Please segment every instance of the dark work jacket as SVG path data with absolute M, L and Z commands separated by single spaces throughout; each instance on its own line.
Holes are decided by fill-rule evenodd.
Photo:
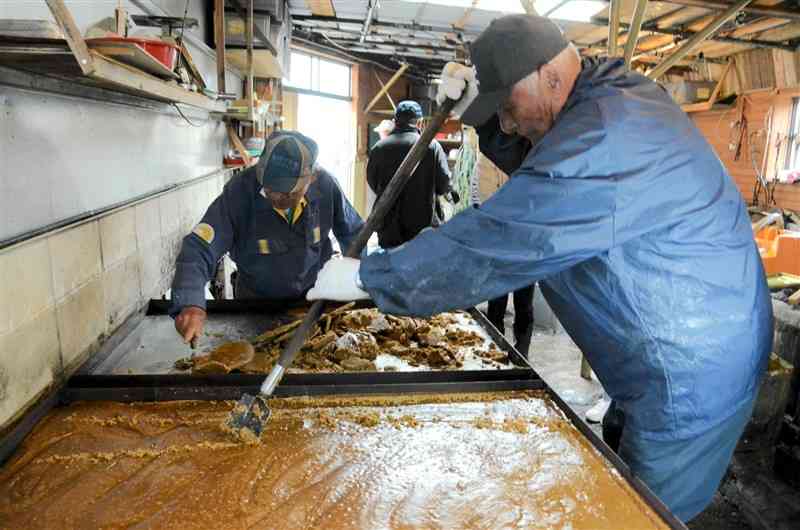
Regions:
M 479 145 L 481 153 L 488 158 L 500 169 L 509 176 L 520 167 L 531 148 L 531 142 L 527 138 L 517 135 L 509 135 L 502 132 L 497 114 L 482 125 L 475 128 L 479 136 Z
M 586 355 L 606 390 L 625 412 L 625 428 L 643 439 L 684 440 L 711 430 L 753 402 L 771 350 L 773 331 L 772 308 L 763 267 L 741 195 L 713 150 L 689 118 L 655 82 L 625 68 L 623 61 L 584 60 L 582 72 L 552 128 L 531 148 L 521 166 L 496 193 L 478 208 L 467 208 L 436 230 L 426 231 L 399 248 L 374 253 L 361 260 L 360 277 L 365 289 L 384 313 L 425 316 L 470 306 L 539 281 L 543 294 L 570 336 Z
M 321 266 L 333 255 L 329 234 L 332 230 L 344 251 L 364 223 L 346 198 L 334 177 L 324 170 L 320 170 L 317 179 L 309 188 L 305 197 L 308 203 L 297 221 L 291 225 L 275 211 L 269 199 L 261 194 L 261 187 L 256 176 L 260 164 L 236 175 L 227 183 L 222 193 L 210 206 L 199 225 L 184 240 L 176 265 L 176 271 L 172 286 L 172 305 L 169 314 L 176 315 L 184 306 L 191 305 L 205 308 L 204 286 L 214 273 L 217 261 L 228 251 L 237 264 L 240 284 L 245 291 L 273 300 L 301 298 L 314 283 Z
M 392 209 L 387 215 L 378 233 L 380 245 L 385 248 L 395 247 L 413 238 L 423 229 L 432 225 L 434 218 L 434 203 L 436 195 L 442 195 L 450 191 L 450 173 L 446 155 L 440 144 L 434 140 L 429 146 L 428 151 L 401 193 Z M 420 135 L 417 129 L 409 126 L 398 126 L 389 136 L 375 145 L 370 154 L 367 169 L 367 179 L 370 186 L 379 198 L 397 169 Z

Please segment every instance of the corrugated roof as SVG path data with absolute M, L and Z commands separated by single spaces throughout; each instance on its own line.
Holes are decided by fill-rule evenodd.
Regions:
M 336 18 L 313 17 L 306 0 L 288 0 L 298 35 L 325 45 L 350 50 L 354 55 L 379 61 L 390 66 L 409 61 L 414 73 L 433 76 L 445 61 L 456 59 L 456 49 L 470 42 L 495 19 L 508 13 L 486 8 L 497 6 L 517 6 L 513 11 L 520 12 L 520 4 L 515 0 L 381 0 L 365 42 L 359 42 L 371 0 L 331 0 Z M 715 10 L 653 0 L 648 5 L 639 42 L 644 44 L 651 61 L 671 52 L 667 46 L 652 46 L 647 43 L 682 41 L 705 24 L 704 18 L 719 12 Z M 608 9 L 603 9 L 588 23 L 556 20 L 569 39 L 592 54 L 604 53 L 608 36 Z M 729 37 L 736 31 L 763 18 L 752 14 L 744 14 L 723 28 L 720 35 Z M 754 46 L 746 43 L 726 42 L 710 42 L 697 49 L 710 48 L 734 52 Z M 636 0 L 620 0 L 623 35 L 635 8 Z M 779 35 L 785 40 L 796 36 L 785 30 L 751 35 L 745 38 L 771 39 L 772 35 Z M 272 0 L 255 0 L 266 3 Z

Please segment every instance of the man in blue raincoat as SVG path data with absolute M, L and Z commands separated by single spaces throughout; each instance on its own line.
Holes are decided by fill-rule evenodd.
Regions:
M 211 205 L 201 221 L 185 239 L 176 264 L 170 312 L 175 318 L 175 328 L 187 343 L 200 335 L 206 319 L 204 287 L 215 272 L 218 260 L 228 251 L 238 266 L 238 274 L 234 290 L 236 299 L 267 299 L 275 301 L 301 299 L 313 284 L 320 269 L 333 253 L 329 234 L 332 230 L 342 248 L 346 249 L 364 223 L 344 195 L 333 176 L 316 164 L 318 148 L 313 140 L 299 133 L 279 130 L 270 136 L 258 164 L 234 176 L 227 184 L 222 193 Z
M 465 68 L 445 67 L 442 87 L 451 98 L 463 96 L 459 110 L 465 123 L 480 124 L 497 112 L 503 131 L 528 137 L 533 147 L 509 181 L 479 208 L 466 210 L 436 230 L 425 231 L 404 246 L 356 260 L 330 260 L 307 297 L 339 300 L 371 297 L 381 310 L 399 314 L 429 315 L 474 304 L 539 281 L 542 291 L 568 333 L 588 358 L 607 391 L 626 414 L 618 453 L 638 476 L 684 521 L 693 518 L 710 502 L 751 413 L 772 340 L 771 306 L 763 270 L 741 195 L 706 141 L 661 87 L 641 75 L 627 71 L 621 61 L 582 60 L 553 23 L 544 18 L 514 15 L 495 20 L 473 44 L 471 56 L 477 73 Z

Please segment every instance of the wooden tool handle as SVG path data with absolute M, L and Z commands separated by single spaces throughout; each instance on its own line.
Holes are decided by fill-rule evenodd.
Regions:
M 420 136 L 395 172 L 392 178 L 376 203 L 367 220 L 352 242 L 345 255 L 351 258 L 359 258 L 373 232 L 378 228 L 429 148 L 430 144 L 457 102 L 456 100 L 447 99 Z M 305 342 L 313 326 L 320 317 L 326 304 L 325 300 L 319 300 L 314 302 L 300 325 L 295 332 L 278 360 L 278 364 L 287 369 L 293 362 L 294 358 Z

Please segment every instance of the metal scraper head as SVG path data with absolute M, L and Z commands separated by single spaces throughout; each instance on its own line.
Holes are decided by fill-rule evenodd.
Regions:
M 234 433 L 240 439 L 247 442 L 252 441 L 257 441 L 260 437 L 266 424 L 270 417 L 271 411 L 266 401 L 260 396 L 254 396 L 244 393 L 235 406 L 228 418 L 226 425 L 227 429 Z

